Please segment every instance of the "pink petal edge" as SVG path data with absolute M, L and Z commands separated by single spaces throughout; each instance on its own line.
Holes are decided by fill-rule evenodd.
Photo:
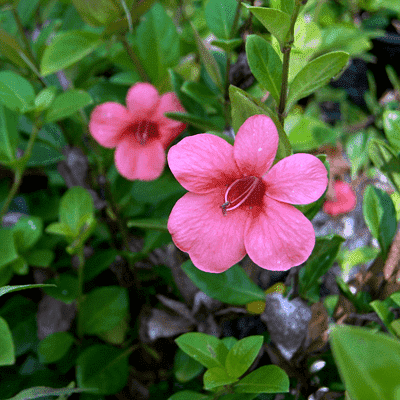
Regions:
M 127 94 L 126 99 L 127 108 L 132 115 L 135 121 L 139 121 L 144 119 L 151 120 L 151 119 L 159 104 L 160 98 L 157 90 L 154 86 L 149 83 L 145 83 L 139 82 L 130 88 Z

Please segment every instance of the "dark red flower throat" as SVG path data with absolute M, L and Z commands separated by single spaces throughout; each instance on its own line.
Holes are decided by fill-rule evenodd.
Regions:
M 265 185 L 261 178 L 253 176 L 249 176 L 237 179 L 228 186 L 225 193 L 224 202 L 221 206 L 223 214 L 226 215 L 227 211 L 231 211 L 241 206 L 251 209 L 255 206 L 261 206 L 263 202 L 263 196 L 265 193 Z
M 143 120 L 139 122 L 131 125 L 127 128 L 123 134 L 124 135 L 134 136 L 139 144 L 144 145 L 148 142 L 159 137 L 158 127 L 156 123 L 151 122 L 147 120 Z

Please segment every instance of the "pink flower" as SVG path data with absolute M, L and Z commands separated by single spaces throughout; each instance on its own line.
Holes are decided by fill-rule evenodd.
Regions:
M 175 177 L 188 192 L 175 205 L 169 217 L 168 228 L 177 247 L 189 254 L 195 266 L 203 271 L 217 273 L 223 272 L 241 260 L 247 253 L 254 262 L 263 268 L 271 270 L 286 270 L 302 263 L 311 255 L 315 242 L 315 234 L 311 222 L 291 204 L 306 204 L 317 200 L 324 192 L 328 182 L 326 169 L 321 161 L 309 154 L 295 154 L 280 161 L 270 169 L 275 157 L 279 140 L 276 128 L 271 119 L 264 115 L 256 115 L 247 119 L 238 132 L 233 146 L 217 136 L 209 134 L 200 134 L 185 138 L 171 148 L 168 154 L 169 166 Z
M 185 129 L 186 125 L 163 116 L 167 112 L 180 112 L 184 110 L 174 93 L 165 93 L 160 97 L 155 87 L 148 83 L 137 83 L 128 90 L 126 98 L 127 108 L 115 102 L 107 102 L 96 107 L 92 112 L 89 125 L 89 131 L 96 141 L 103 146 L 109 148 L 116 147 L 115 156 L 115 164 L 121 175 L 128 179 L 151 180 L 157 179 L 161 174 L 165 165 L 165 151 L 171 142 Z
M 323 209 L 324 212 L 333 216 L 343 214 L 353 210 L 355 208 L 357 201 L 353 188 L 347 183 L 339 180 L 334 182 L 334 186 L 335 196 L 333 200 L 328 200 L 324 202 Z

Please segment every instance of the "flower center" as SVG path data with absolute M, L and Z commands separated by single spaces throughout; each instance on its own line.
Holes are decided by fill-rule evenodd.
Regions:
M 263 183 L 260 178 L 252 176 L 248 176 L 240 179 L 235 180 L 226 190 L 224 200 L 226 201 L 221 206 L 223 214 L 226 215 L 227 211 L 231 211 L 246 203 L 250 209 L 255 205 L 261 205 L 262 201 L 262 197 L 265 191 Z
M 141 145 L 145 145 L 150 139 L 155 138 L 158 136 L 158 129 L 156 124 L 152 122 L 146 120 L 142 120 L 131 128 L 132 133 L 133 132 L 136 139 Z

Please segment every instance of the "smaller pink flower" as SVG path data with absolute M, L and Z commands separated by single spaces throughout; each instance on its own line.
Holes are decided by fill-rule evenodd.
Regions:
M 328 182 L 326 169 L 320 159 L 308 154 L 295 154 L 284 159 L 272 166 L 277 151 L 279 139 L 276 127 L 271 119 L 264 115 L 256 115 L 247 119 L 238 131 L 233 146 L 217 136 L 204 133 L 185 138 L 171 148 L 168 154 L 168 161 L 171 171 L 184 188 L 189 191 L 175 204 L 168 221 L 168 229 L 176 246 L 189 254 L 194 265 L 200 270 L 216 273 L 223 272 L 241 260 L 247 253 L 252 260 L 261 267 L 270 270 L 287 270 L 304 262 L 310 256 L 315 244 L 315 234 L 311 222 L 291 204 L 307 204 L 315 201 L 324 193 Z
M 323 211 L 328 214 L 334 216 L 350 212 L 355 208 L 357 201 L 353 188 L 347 183 L 339 180 L 334 182 L 334 186 L 335 196 L 333 200 L 329 200 L 325 201 L 323 207 Z
M 121 175 L 130 180 L 155 180 L 161 175 L 165 165 L 165 151 L 169 145 L 185 128 L 185 124 L 165 117 L 164 112 L 185 112 L 175 94 L 171 92 L 160 95 L 155 87 L 148 83 L 137 83 L 129 89 L 126 98 L 127 108 L 118 103 L 112 102 L 107 102 L 96 107 L 91 114 L 89 125 L 89 130 L 94 139 L 101 145 L 108 148 L 116 148 L 115 155 L 115 165 Z

